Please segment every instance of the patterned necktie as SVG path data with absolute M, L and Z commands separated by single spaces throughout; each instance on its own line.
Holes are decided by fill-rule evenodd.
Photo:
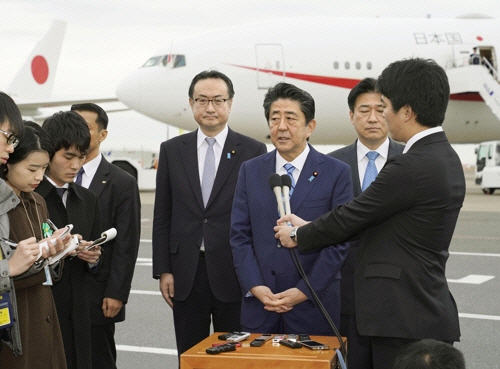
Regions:
M 284 167 L 291 179 L 291 187 L 289 192 L 289 196 L 291 197 L 294 190 L 296 184 L 293 176 L 293 172 L 295 169 L 295 168 L 292 164 L 288 163 L 284 165 Z
M 85 171 L 84 170 L 83 165 L 78 172 L 76 178 L 75 182 L 76 184 L 81 186 L 82 184 L 82 176 Z
M 67 189 L 68 188 L 56 188 L 56 191 L 58 195 L 62 198 Z
M 362 191 L 363 191 L 374 181 L 378 174 L 378 172 L 375 163 L 376 158 L 379 156 L 379 153 L 375 151 L 370 151 L 365 155 L 368 157 L 369 161 L 365 173 L 362 185 Z
M 215 177 L 215 156 L 213 146 L 217 140 L 215 138 L 207 137 L 205 139 L 209 147 L 207 148 L 204 166 L 201 186 L 204 205 L 206 206 L 211 193 Z

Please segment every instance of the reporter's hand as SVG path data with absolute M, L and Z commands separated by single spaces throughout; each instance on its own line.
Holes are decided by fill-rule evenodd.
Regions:
M 82 251 L 78 251 L 77 256 L 82 260 L 88 263 L 94 264 L 98 262 L 101 254 L 101 247 L 99 246 L 93 247 L 93 248 L 89 250 L 85 250 L 85 246 L 86 247 L 90 246 L 93 243 L 89 241 L 80 241 L 79 248 L 78 246 L 77 250 L 79 249 Z
M 174 286 L 174 279 L 173 274 L 169 273 L 162 273 L 160 276 L 159 286 L 160 292 L 161 292 L 163 297 L 167 303 L 171 308 L 173 308 Z
M 33 264 L 37 259 L 39 252 L 40 252 L 39 245 L 36 241 L 35 237 L 32 237 L 25 240 L 21 241 L 17 244 L 17 248 L 13 250 L 13 254 L 8 261 L 10 276 L 13 277 L 21 274 L 28 270 Z

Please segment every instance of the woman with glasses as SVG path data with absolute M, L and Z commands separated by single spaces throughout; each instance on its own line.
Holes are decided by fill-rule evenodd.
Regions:
M 34 268 L 34 263 L 39 258 L 40 247 L 35 237 L 28 234 L 19 235 L 17 243 L 9 239 L 11 231 L 11 226 L 8 213 L 20 205 L 20 200 L 13 190 L 4 180 L 0 178 L 0 314 L 2 318 L 0 322 L 0 337 L 2 341 L 0 357 L 0 367 L 14 368 L 12 365 L 5 365 L 7 353 L 12 357 L 23 354 L 21 342 L 19 321 L 17 311 L 15 288 L 17 278 L 24 273 L 30 273 Z M 2 169 L 6 166 L 19 141 L 18 137 L 23 137 L 24 125 L 19 110 L 12 99 L 4 93 L 0 92 L 0 164 Z M 46 258 L 64 249 L 63 242 L 58 240 L 55 246 L 49 241 L 48 250 L 44 249 L 42 253 L 42 258 Z M 43 361 L 29 367 L 34 368 L 38 365 L 45 367 Z M 36 330 L 31 333 L 37 335 Z

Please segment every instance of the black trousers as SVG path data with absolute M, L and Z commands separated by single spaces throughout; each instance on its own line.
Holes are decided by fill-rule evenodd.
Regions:
M 116 369 L 116 357 L 117 357 L 114 337 L 115 331 L 115 323 L 104 324 L 106 325 L 92 326 L 91 328 L 92 350 L 92 369 Z
M 221 332 L 240 331 L 240 323 L 241 301 L 235 302 L 222 302 L 217 299 L 212 292 L 209 284 L 204 255 L 200 255 L 197 272 L 195 278 L 193 288 L 186 300 L 180 301 L 173 299 L 173 314 L 178 354 L 179 356 L 184 352 L 198 343 L 210 335 L 210 327 L 212 321 L 215 332 Z

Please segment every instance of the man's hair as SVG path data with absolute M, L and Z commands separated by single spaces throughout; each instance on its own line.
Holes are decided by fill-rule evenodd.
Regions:
M 11 97 L 3 92 L 0 92 L 0 126 L 7 120 L 9 121 L 10 125 L 10 130 L 17 138 L 21 139 L 24 131 L 24 126 L 21 114 L 19 109 Z
M 431 339 L 426 339 L 414 342 L 404 347 L 394 362 L 393 369 L 464 369 L 466 368 L 463 354 L 456 348 L 449 344 L 439 341 Z
M 364 93 L 373 93 L 377 92 L 376 87 L 376 79 L 372 78 L 365 78 L 358 83 L 350 92 L 347 100 L 350 111 L 354 112 L 356 100 L 358 96 Z
M 233 98 L 235 93 L 232 82 L 225 74 L 216 70 L 208 70 L 201 72 L 194 77 L 190 84 L 188 94 L 189 98 L 193 99 L 194 88 L 197 82 L 201 80 L 208 79 L 221 79 L 226 83 L 229 97 L 229 100 Z
M 63 111 L 54 114 L 45 120 L 42 126 L 49 134 L 53 140 L 56 152 L 63 148 L 66 150 L 74 146 L 83 154 L 87 153 L 90 143 L 90 132 L 87 124 L 82 116 L 73 111 L 61 112 Z
M 79 104 L 73 104 L 71 107 L 71 111 L 85 111 L 92 112 L 97 114 L 96 123 L 97 123 L 99 127 L 99 131 L 104 130 L 102 129 L 106 130 L 108 125 L 109 120 L 107 115 L 105 111 L 99 106 L 93 103 L 83 103 Z
M 447 76 L 443 68 L 431 59 L 412 58 L 394 62 L 384 69 L 378 79 L 377 84 L 377 88 L 380 93 L 389 99 L 395 112 L 399 111 L 403 106 L 408 105 L 416 115 L 416 121 L 422 125 L 428 127 L 433 127 L 441 125 L 443 123 L 449 99 L 450 89 Z
M 9 155 L 8 163 L 11 165 L 16 164 L 26 159 L 32 152 L 47 152 L 50 161 L 55 153 L 53 142 L 48 132 L 36 123 L 29 121 L 24 121 L 24 131 L 23 138 L 15 149 L 14 152 Z M 8 169 L 7 165 L 4 165 L 0 174 L 1 178 L 5 179 L 8 173 Z
M 312 120 L 314 119 L 315 113 L 315 103 L 313 97 L 307 92 L 291 84 L 281 82 L 277 84 L 269 89 L 265 96 L 263 105 L 266 119 L 269 123 L 270 115 L 270 109 L 272 104 L 279 99 L 287 99 L 299 102 L 300 108 L 306 119 L 306 126 Z

